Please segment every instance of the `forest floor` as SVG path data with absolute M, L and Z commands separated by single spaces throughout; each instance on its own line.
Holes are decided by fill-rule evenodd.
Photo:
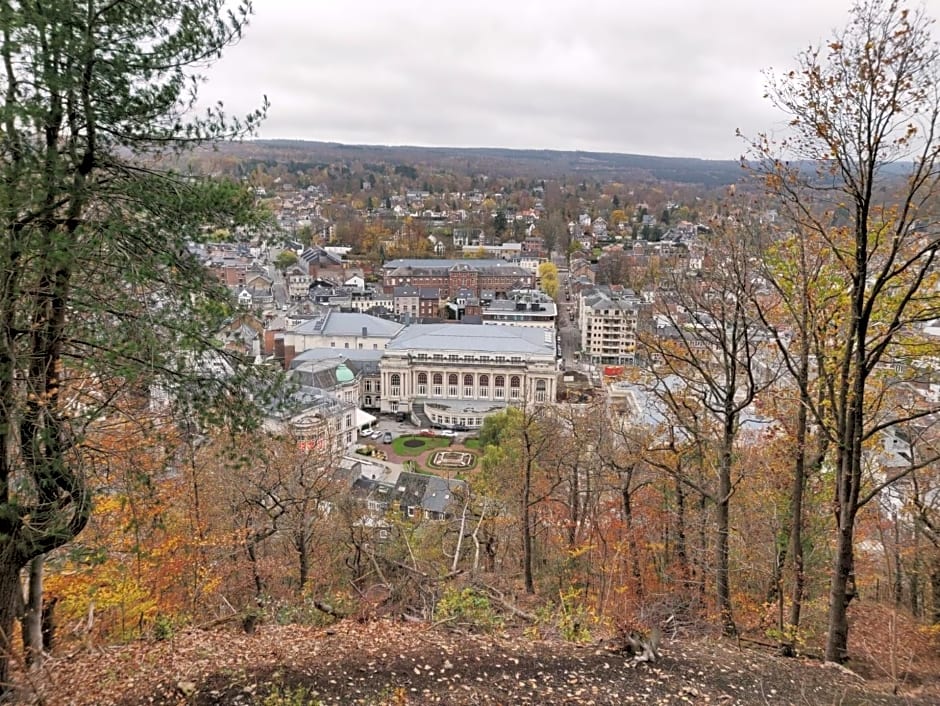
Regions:
M 521 631 L 482 635 L 382 619 L 364 623 L 347 620 L 326 629 L 292 625 L 260 625 L 251 635 L 228 625 L 209 630 L 187 630 L 165 640 L 140 641 L 116 647 L 91 648 L 52 658 L 32 680 L 19 673 L 20 703 L 118 706 L 149 704 L 300 706 L 325 704 L 404 705 L 539 704 L 564 705 L 681 704 L 766 705 L 770 704 L 831 705 L 940 705 L 940 674 L 927 672 L 900 685 L 896 696 L 884 674 L 872 673 L 869 680 L 852 671 L 807 658 L 789 659 L 729 641 L 701 638 L 665 639 L 657 662 L 640 664 L 599 644 L 579 645 L 559 640 L 537 640 Z

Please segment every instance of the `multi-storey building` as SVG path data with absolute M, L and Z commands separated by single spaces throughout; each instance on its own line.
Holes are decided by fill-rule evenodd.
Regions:
M 556 329 L 557 309 L 555 302 L 544 293 L 536 290 L 511 291 L 508 299 L 497 299 L 489 301 L 482 307 L 481 316 L 483 325 L 509 325 L 541 328 L 551 330 Z
M 479 428 L 486 416 L 511 404 L 535 404 L 553 401 L 556 395 L 557 375 L 555 332 L 549 330 L 511 326 L 486 326 L 478 324 L 409 325 L 388 343 L 380 363 L 382 397 L 381 412 L 408 411 L 417 423 L 456 428 Z
M 409 316 L 413 319 L 433 317 L 439 317 L 441 308 L 441 292 L 440 288 L 422 287 L 417 287 L 409 285 L 395 287 L 393 294 L 393 311 L 401 317 Z
M 357 438 L 357 419 L 355 403 L 343 401 L 322 389 L 302 386 L 286 399 L 278 400 L 265 415 L 264 428 L 275 434 L 288 434 L 297 440 L 298 446 L 304 451 L 321 453 L 325 461 L 336 460 L 342 457 Z
M 287 269 L 284 274 L 284 278 L 287 288 L 289 297 L 294 301 L 298 301 L 307 299 L 310 287 L 314 279 L 306 267 L 299 264 L 295 264 Z
M 302 384 L 327 389 L 341 400 L 354 402 L 364 409 L 374 410 L 380 408 L 381 390 L 379 364 L 384 351 L 351 349 L 340 351 L 334 349 L 316 348 L 299 353 L 290 364 L 291 376 Z
M 383 267 L 383 289 L 391 294 L 396 286 L 410 285 L 417 288 L 439 288 L 449 299 L 462 289 L 470 290 L 476 297 L 484 290 L 492 290 L 499 296 L 504 296 L 513 289 L 528 289 L 534 286 L 535 278 L 534 274 L 514 264 L 499 259 L 468 259 L 464 260 L 442 259 L 400 259 L 387 262 Z
M 634 364 L 636 357 L 638 316 L 642 300 L 631 290 L 619 286 L 602 285 L 582 290 L 579 300 L 579 326 L 581 333 L 581 359 L 589 359 L 592 363 L 609 364 Z
M 338 312 L 327 310 L 278 335 L 281 349 L 280 353 L 286 368 L 297 353 L 315 348 L 331 348 L 347 350 L 383 350 L 389 341 L 404 328 L 402 324 L 366 314 Z M 275 350 L 278 351 L 278 340 L 275 338 Z

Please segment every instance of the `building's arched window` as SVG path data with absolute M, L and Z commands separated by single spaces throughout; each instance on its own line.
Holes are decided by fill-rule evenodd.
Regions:
M 478 394 L 481 399 L 487 399 L 489 396 L 489 376 L 484 374 L 485 375 L 480 375 L 479 382 L 479 390 Z
M 473 374 L 465 374 L 463 377 L 463 398 L 472 398 L 474 394 L 473 383 Z
M 390 383 L 391 389 L 390 393 L 392 397 L 400 396 L 401 392 L 401 378 L 400 374 L 395 373 L 390 376 Z
M 443 375 L 440 373 L 434 373 L 432 380 L 433 385 L 432 388 L 432 395 L 435 397 L 443 397 Z
M 459 377 L 456 373 L 452 373 L 448 375 L 448 397 L 458 397 L 458 381 Z
M 420 372 L 417 376 L 417 396 L 426 396 L 427 394 L 428 375 L 424 372 Z
M 494 376 L 494 397 L 497 399 L 501 399 L 505 398 L 505 377 L 501 375 Z
M 510 376 L 510 399 L 519 399 L 521 390 L 521 378 L 518 376 Z

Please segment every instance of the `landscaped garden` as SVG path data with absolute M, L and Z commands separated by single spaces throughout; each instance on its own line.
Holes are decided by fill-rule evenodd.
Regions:
M 392 444 L 392 448 L 395 454 L 403 456 L 417 456 L 428 450 L 432 449 L 445 448 L 451 444 L 451 439 L 444 437 L 412 435 L 403 435 L 393 440 Z
M 468 451 L 437 451 L 431 454 L 427 460 L 427 465 L 434 470 L 463 471 L 471 469 L 476 464 L 476 454 Z
M 448 449 L 455 441 L 453 437 L 439 436 L 427 432 L 417 435 L 403 435 L 393 440 L 390 451 L 399 457 L 406 457 L 402 461 L 406 468 L 419 472 L 445 472 L 449 474 L 467 471 L 476 466 L 480 450 L 467 450 L 466 445 L 460 444 L 454 449 Z

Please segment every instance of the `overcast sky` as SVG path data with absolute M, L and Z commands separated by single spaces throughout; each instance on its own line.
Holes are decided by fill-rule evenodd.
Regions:
M 222 101 L 234 113 L 255 108 L 266 93 L 272 108 L 259 136 L 367 144 L 573 149 L 736 160 L 744 148 L 735 128 L 749 135 L 781 125 L 783 119 L 763 97 L 763 69 L 785 70 L 800 50 L 830 37 L 832 29 L 847 24 L 849 0 L 255 0 L 255 14 L 244 38 L 211 71 L 203 98 Z M 940 18 L 940 0 L 924 0 L 929 13 Z

